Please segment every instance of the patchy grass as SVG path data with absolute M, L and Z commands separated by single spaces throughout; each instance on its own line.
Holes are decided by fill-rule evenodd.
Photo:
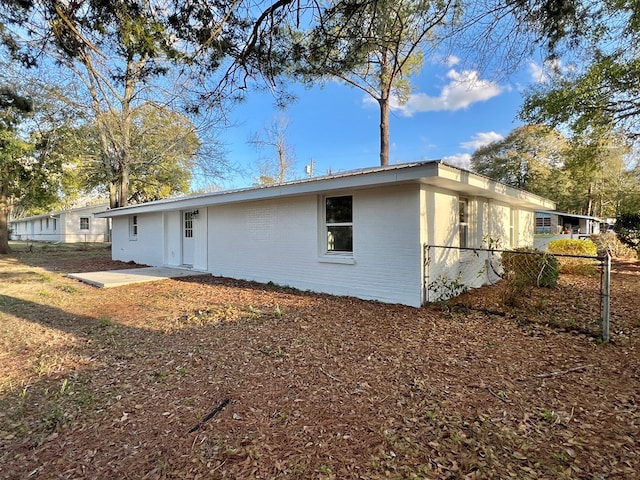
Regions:
M 105 248 L 88 251 L 24 251 L 0 260 L 0 478 L 281 478 L 285 479 L 598 478 L 634 478 L 640 469 L 639 446 L 640 360 L 637 354 L 640 335 L 640 269 L 637 262 L 618 263 L 612 276 L 612 343 L 601 345 L 587 329 L 581 313 L 591 305 L 580 293 L 592 287 L 576 276 L 562 278 L 557 288 L 528 292 L 518 309 L 498 310 L 501 291 L 493 287 L 466 293 L 448 313 L 436 305 L 420 309 L 298 292 L 273 285 L 261 285 L 213 277 L 194 277 L 102 290 L 68 279 L 63 273 L 123 267 Z

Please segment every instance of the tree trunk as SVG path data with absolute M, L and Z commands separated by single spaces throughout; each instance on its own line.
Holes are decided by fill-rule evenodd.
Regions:
M 380 107 L 380 165 L 385 166 L 389 165 L 389 98 L 380 98 L 378 100 Z
M 121 169 L 119 183 L 119 206 L 123 207 L 128 205 L 129 189 L 129 166 L 128 161 L 123 162 Z
M 588 189 L 587 203 L 586 210 L 586 215 L 590 216 L 592 215 L 593 203 L 593 185 L 594 184 L 590 183 Z
M 111 209 L 119 207 L 118 203 L 117 188 L 115 183 L 113 182 L 109 182 L 108 186 L 109 192 L 109 201 L 110 207 Z
M 8 193 L 8 181 L 5 175 L 0 184 L 0 254 L 10 254 L 8 224 L 8 219 L 10 211 Z

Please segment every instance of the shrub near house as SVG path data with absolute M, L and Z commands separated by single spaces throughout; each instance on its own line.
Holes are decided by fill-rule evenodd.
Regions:
M 575 255 L 586 256 L 597 256 L 597 248 L 594 242 L 590 240 L 560 239 L 559 240 L 555 240 L 548 243 L 548 251 L 553 254 Z
M 512 251 L 505 251 L 502 255 L 502 264 L 506 273 L 506 278 L 510 285 L 520 291 L 523 288 L 529 286 L 554 288 L 557 284 L 559 273 L 559 265 L 557 259 L 548 253 L 535 250 L 528 248 L 519 248 Z
M 597 257 L 597 248 L 595 243 L 588 239 L 582 239 L 578 240 L 572 239 L 561 239 L 549 242 L 547 249 L 550 254 L 567 255 L 563 257 L 558 257 L 560 264 L 560 269 L 561 273 L 569 273 L 585 275 L 592 275 L 597 274 L 598 270 L 596 263 L 584 257 Z
M 640 213 L 636 214 L 624 214 L 618 217 L 615 226 L 615 231 L 621 241 L 631 247 L 639 251 L 640 251 Z

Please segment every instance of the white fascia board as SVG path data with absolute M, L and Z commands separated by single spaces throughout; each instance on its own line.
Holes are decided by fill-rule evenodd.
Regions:
M 275 186 L 250 188 L 239 190 L 206 194 L 195 196 L 163 200 L 124 207 L 94 214 L 96 217 L 103 218 L 164 211 L 197 209 L 215 205 L 300 196 L 312 194 L 329 194 L 341 191 L 347 191 L 391 184 L 420 183 L 437 185 L 471 195 L 498 199 L 531 209 L 554 208 L 555 204 L 549 200 L 499 183 L 471 172 L 446 165 L 439 161 L 426 162 L 375 168 L 343 173 L 325 177 L 301 180 Z

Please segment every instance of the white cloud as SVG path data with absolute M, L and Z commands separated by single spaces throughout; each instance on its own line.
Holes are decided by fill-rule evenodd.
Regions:
M 410 117 L 419 112 L 436 111 L 454 111 L 467 108 L 474 103 L 487 100 L 496 96 L 502 92 L 502 87 L 496 83 L 488 80 L 480 79 L 477 71 L 469 70 L 458 71 L 452 69 L 446 74 L 450 81 L 442 89 L 439 96 L 433 97 L 423 93 L 412 94 L 406 104 L 402 105 L 394 98 L 391 102 L 391 108 L 406 117 Z
M 481 132 L 477 133 L 468 141 L 459 143 L 461 148 L 474 151 L 493 142 L 500 140 L 504 138 L 501 134 L 492 131 L 490 132 Z M 471 165 L 472 154 L 466 153 L 459 153 L 441 158 L 444 162 L 457 167 L 469 170 Z
M 447 67 L 452 67 L 459 63 L 460 61 L 461 60 L 457 57 L 453 55 L 449 55 L 445 60 L 445 65 L 449 66 Z
M 442 160 L 446 163 L 450 165 L 469 170 L 471 158 L 471 154 L 465 153 L 460 153 L 462 154 L 457 154 L 449 156 L 443 157 Z
M 463 142 L 459 145 L 463 148 L 469 150 L 476 150 L 491 143 L 504 139 L 504 136 L 494 131 L 488 132 L 480 132 L 475 134 L 469 141 Z
M 550 79 L 543 65 L 541 65 L 534 61 L 530 61 L 528 65 L 528 69 L 531 80 L 535 83 L 545 83 Z

